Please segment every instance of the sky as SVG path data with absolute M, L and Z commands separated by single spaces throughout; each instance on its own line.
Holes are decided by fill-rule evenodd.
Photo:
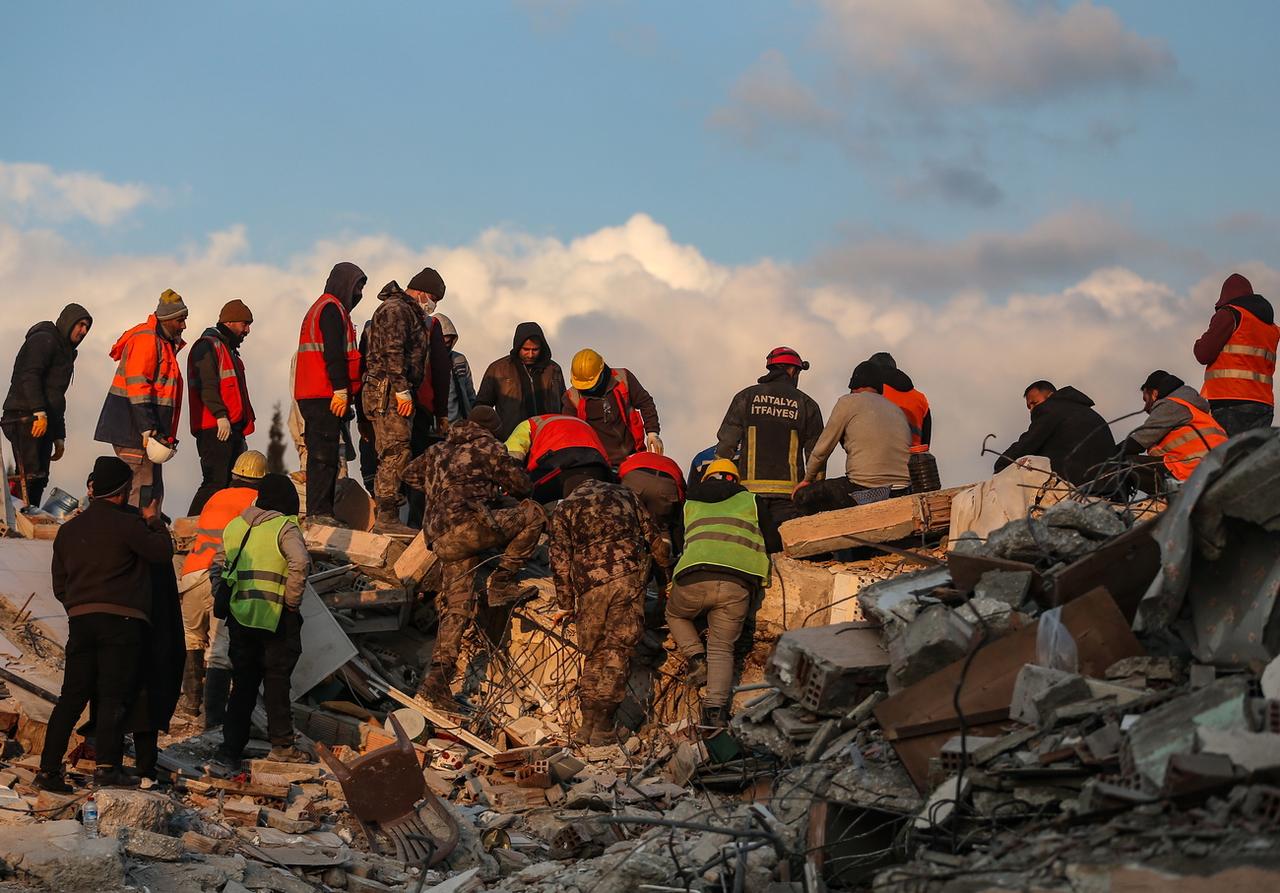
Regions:
M 632 371 L 656 396 L 669 451 L 682 462 L 710 442 L 733 393 L 754 381 L 770 348 L 787 343 L 813 363 L 801 384 L 828 411 L 859 360 L 888 349 L 934 403 L 935 449 L 948 486 L 988 475 L 983 437 L 1007 446 L 1027 424 L 1021 390 L 1039 377 L 1084 389 L 1109 419 L 1140 409 L 1137 385 L 1155 367 L 1200 381 L 1190 345 L 1206 324 L 1223 277 L 1238 269 L 1266 296 L 1279 285 L 1280 179 L 1274 175 L 1277 4 L 1267 3 L 884 0 L 746 0 L 700 3 L 546 0 L 453 4 L 308 2 L 90 5 L 52 1 L 9 9 L 0 84 L 0 359 L 12 357 L 28 327 L 75 299 L 97 317 L 76 367 L 68 457 L 54 469 L 54 482 L 76 492 L 100 447 L 90 438 L 114 366 L 106 355 L 119 332 L 144 319 L 165 287 L 183 293 L 197 334 L 232 296 L 246 300 L 258 319 L 244 349 L 254 401 L 263 414 L 287 394 L 288 363 L 301 318 L 335 261 L 356 261 L 370 276 L 357 324 L 371 315 L 380 286 L 432 264 L 449 284 L 444 303 L 478 378 L 525 318 L 542 322 L 562 363 L 586 345 Z M 192 438 L 169 466 L 169 512 L 184 510 L 199 474 Z

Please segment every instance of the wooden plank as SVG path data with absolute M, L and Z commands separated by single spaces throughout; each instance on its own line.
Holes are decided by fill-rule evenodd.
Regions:
M 458 718 L 432 708 L 420 699 L 405 694 L 378 677 L 363 661 L 356 659 L 350 662 L 376 688 L 403 706 L 414 710 L 429 720 L 440 730 L 446 732 L 490 757 L 494 756 L 498 751 L 495 747 L 467 730 L 458 724 Z
M 321 594 L 321 600 L 330 610 L 376 608 L 399 608 L 411 599 L 407 589 L 397 587 L 380 589 L 375 588 L 357 591 L 338 591 Z
M 898 736 L 892 744 L 919 789 L 924 790 L 928 781 L 928 763 L 959 726 L 959 718 L 952 704 L 958 682 L 965 680 L 960 696 L 961 712 L 979 721 L 1009 707 L 1020 668 L 1036 659 L 1037 622 L 985 645 L 974 657 L 965 674 L 965 659 L 959 660 L 883 701 L 873 712 L 888 737 Z M 1076 641 L 1081 675 L 1100 677 L 1118 659 L 1145 654 L 1113 598 L 1100 587 L 1063 607 L 1062 620 Z M 903 737 L 905 728 L 934 728 L 945 719 L 953 723 L 946 730 L 913 737 Z M 968 727 L 969 734 L 990 734 L 998 725 Z
M 392 538 L 363 531 L 317 525 L 308 525 L 303 528 L 304 536 L 308 550 L 345 563 L 353 563 L 364 568 L 381 569 L 394 561 L 395 542 Z
M 402 555 L 396 560 L 394 568 L 396 578 L 407 587 L 414 589 L 425 580 L 437 562 L 436 556 L 426 545 L 424 532 L 419 531 Z
M 945 530 L 949 525 L 949 508 L 951 497 L 967 488 L 953 488 L 926 494 L 912 494 L 866 505 L 826 512 L 785 522 L 779 528 L 785 551 L 788 556 L 799 558 L 868 543 L 886 543 L 904 539 L 923 532 Z

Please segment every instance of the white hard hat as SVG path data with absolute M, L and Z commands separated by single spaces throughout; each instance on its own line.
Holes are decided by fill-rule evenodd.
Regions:
M 154 437 L 150 437 L 147 441 L 146 449 L 147 457 L 153 464 L 163 464 L 173 457 L 176 451 L 176 445 L 171 446 Z

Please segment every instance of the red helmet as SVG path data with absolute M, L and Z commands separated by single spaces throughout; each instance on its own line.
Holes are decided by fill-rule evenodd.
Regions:
M 771 350 L 766 359 L 766 366 L 793 366 L 803 370 L 807 370 L 811 367 L 807 361 L 803 361 L 797 352 L 790 347 L 780 346 Z

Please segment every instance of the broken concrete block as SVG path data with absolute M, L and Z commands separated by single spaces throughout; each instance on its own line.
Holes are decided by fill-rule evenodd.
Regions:
M 1178 666 L 1172 657 L 1137 656 L 1122 659 L 1109 666 L 1105 674 L 1107 679 L 1123 679 L 1134 676 L 1143 676 L 1149 681 L 1175 681 L 1179 676 Z
M 1085 736 L 1084 743 L 1095 760 L 1107 760 L 1113 757 L 1118 751 L 1122 737 L 1119 725 L 1113 722 L 1109 722 L 1095 731 Z
M 389 577 L 395 572 L 391 569 L 405 547 L 393 538 L 363 531 L 312 524 L 304 527 L 304 537 L 309 551 L 341 563 L 354 563 L 369 572 L 382 571 Z
M 1042 521 L 1050 527 L 1073 530 L 1092 540 L 1106 540 L 1123 534 L 1128 528 L 1123 519 L 1107 504 L 1103 502 L 1084 504 L 1066 499 L 1047 509 L 1041 517 Z
M 911 685 L 967 655 L 976 634 L 974 627 L 946 606 L 934 605 L 921 612 L 890 645 L 889 651 L 894 679 L 902 686 Z
M 955 813 L 958 805 L 965 797 L 970 787 L 970 780 L 966 777 L 961 785 L 960 776 L 951 776 L 934 790 L 913 821 L 915 829 L 926 831 L 945 825 Z
M 549 758 L 548 762 L 551 774 L 555 781 L 563 784 L 568 782 L 585 768 L 585 763 L 566 752 Z
M 0 836 L 0 858 L 19 878 L 52 890 L 65 891 L 96 891 L 115 889 L 123 886 L 124 878 L 121 843 L 113 836 L 90 838 L 78 821 L 68 819 L 6 829 Z
M 766 667 L 766 679 L 806 710 L 832 715 L 842 714 L 872 691 L 883 688 L 889 657 L 881 646 L 879 632 L 863 623 L 846 623 L 831 626 L 791 630 L 780 637 Z
M 1056 709 L 1092 697 L 1092 693 L 1086 680 L 1078 675 L 1027 663 L 1019 673 L 1014 688 L 1010 711 L 1010 718 L 1028 725 L 1043 726 L 1049 723 Z
M 246 796 L 240 800 L 226 800 L 222 806 L 222 818 L 229 823 L 249 827 L 256 827 L 261 813 L 261 807 Z
M 975 628 L 985 628 L 990 636 L 994 637 L 1002 635 L 1013 628 L 1014 609 L 1006 602 L 976 595 L 971 599 L 955 609 L 958 616 Z
M 104 836 L 116 836 L 121 829 L 139 829 L 158 833 L 164 830 L 175 809 L 173 801 L 164 795 L 147 791 L 104 788 L 95 791 L 95 799 L 99 812 L 99 832 Z
M 1251 772 L 1260 771 L 1280 767 L 1280 735 L 1263 732 L 1253 732 L 1242 729 L 1222 730 L 1204 726 L 1195 730 L 1200 752 L 1226 755 L 1237 766 Z
M 424 533 L 420 531 L 410 542 L 405 550 L 395 562 L 394 571 L 396 578 L 405 586 L 413 590 L 422 585 L 437 563 L 436 555 L 426 546 Z
M 252 782 L 258 785 L 283 785 L 311 781 L 321 776 L 322 768 L 319 764 L 287 763 L 265 759 L 254 759 L 248 761 Z
M 136 858 L 167 862 L 180 861 L 184 855 L 185 849 L 181 840 L 177 838 L 140 829 L 126 829 L 121 835 L 123 839 L 125 852 Z
M 1158 788 L 1163 785 L 1170 758 L 1175 754 L 1192 752 L 1197 741 L 1197 729 L 1237 730 L 1248 731 L 1247 701 L 1247 683 L 1238 676 L 1219 680 L 1208 686 L 1191 692 L 1147 713 L 1138 716 L 1127 731 L 1127 747 L 1135 768 L 1150 784 Z
M 974 589 L 974 597 L 1002 602 L 1014 609 L 1018 608 L 1027 597 L 1034 576 L 1033 571 L 992 570 L 983 573 Z

